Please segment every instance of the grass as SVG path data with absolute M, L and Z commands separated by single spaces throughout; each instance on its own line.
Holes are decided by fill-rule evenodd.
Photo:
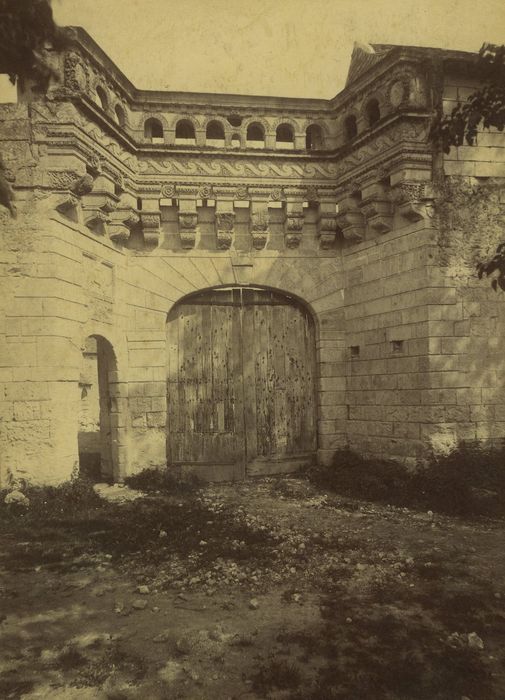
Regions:
M 434 511 L 454 516 L 469 517 L 505 517 L 505 449 L 485 449 L 476 445 L 465 445 L 446 456 L 434 458 L 430 464 L 412 472 L 407 471 L 401 464 L 388 460 L 364 458 L 350 450 L 341 450 L 336 453 L 331 467 L 316 468 L 309 473 L 309 478 L 318 485 L 346 496 L 404 507 Z

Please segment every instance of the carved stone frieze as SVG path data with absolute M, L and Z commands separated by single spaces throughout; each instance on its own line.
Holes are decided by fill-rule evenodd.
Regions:
M 215 223 L 216 227 L 217 247 L 222 250 L 229 249 L 232 245 L 234 233 L 234 228 L 235 214 L 232 212 L 216 212 Z

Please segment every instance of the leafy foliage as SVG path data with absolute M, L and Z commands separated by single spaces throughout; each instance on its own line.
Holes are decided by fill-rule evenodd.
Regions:
M 27 79 L 33 79 L 42 85 L 47 82 L 51 74 L 51 70 L 44 59 L 43 50 L 50 45 L 54 48 L 61 48 L 64 43 L 64 34 L 54 22 L 50 0 L 0 0 L 0 72 L 7 73 L 13 85 L 18 81 L 22 87 Z
M 479 80 L 483 85 L 472 93 L 464 103 L 458 103 L 449 115 L 440 115 L 433 124 L 431 133 L 432 139 L 440 144 L 444 152 L 449 153 L 452 146 L 460 146 L 464 144 L 475 145 L 478 127 L 489 128 L 493 127 L 503 132 L 505 126 L 505 45 L 501 46 L 485 43 L 480 50 L 476 63 L 476 73 Z
M 321 486 L 343 495 L 403 507 L 410 507 L 464 517 L 486 516 L 501 517 L 505 516 L 505 483 L 504 450 L 483 449 L 482 446 L 468 444 L 447 455 L 436 458 L 427 466 L 412 473 L 396 462 L 378 459 L 367 459 L 349 450 L 337 451 L 331 468 L 318 468 L 310 474 L 311 479 Z
M 497 248 L 494 256 L 489 260 L 479 264 L 477 268 L 479 279 L 481 279 L 484 274 L 488 276 L 498 271 L 498 275 L 492 279 L 491 285 L 496 292 L 498 287 L 503 291 L 505 291 L 505 243 L 501 243 Z

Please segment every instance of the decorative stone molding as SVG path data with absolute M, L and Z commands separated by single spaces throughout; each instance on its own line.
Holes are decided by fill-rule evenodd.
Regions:
M 166 183 L 161 186 L 161 196 L 164 198 L 171 199 L 175 197 L 176 197 L 177 189 L 175 184 L 173 183 Z
M 186 249 L 190 249 L 194 247 L 196 240 L 198 220 L 198 216 L 196 212 L 182 212 L 180 211 L 178 215 L 179 225 L 179 233 L 182 247 Z
M 306 201 L 310 203 L 315 203 L 319 202 L 319 196 L 317 187 L 313 186 L 308 186 L 305 190 L 305 201 Z
M 208 184 L 202 184 L 199 188 L 197 193 L 197 197 L 200 199 L 213 199 L 214 197 L 212 185 Z
M 218 249 L 223 250 L 229 249 L 232 245 L 234 234 L 234 228 L 235 214 L 232 212 L 216 212 L 215 219 L 217 243 Z
M 234 198 L 237 200 L 245 200 L 249 199 L 249 195 L 248 188 L 246 185 L 240 185 L 236 187 Z
M 159 244 L 160 231 L 161 213 L 158 211 L 140 212 L 140 218 L 145 245 L 149 247 L 155 247 Z
M 271 189 L 269 196 L 269 201 L 283 201 L 285 200 L 285 196 L 283 190 L 283 188 L 279 186 L 276 186 Z
M 261 211 L 252 212 L 251 217 L 251 231 L 253 247 L 257 250 L 260 250 L 264 248 L 267 242 L 269 235 L 269 228 L 268 213 L 264 210 L 259 210 Z

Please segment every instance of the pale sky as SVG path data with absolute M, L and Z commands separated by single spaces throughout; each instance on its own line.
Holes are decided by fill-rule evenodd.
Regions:
M 133 83 L 139 88 L 164 90 L 330 98 L 343 88 L 354 41 L 428 46 L 477 51 L 484 41 L 505 44 L 505 0 L 53 0 L 53 11 L 58 25 L 82 25 Z M 0 102 L 6 82 L 0 78 Z
M 343 88 L 354 41 L 432 46 L 477 51 L 483 42 L 505 43 L 505 0 L 52 0 L 57 23 L 83 26 L 138 88 L 275 95 L 282 96 L 331 98 Z

